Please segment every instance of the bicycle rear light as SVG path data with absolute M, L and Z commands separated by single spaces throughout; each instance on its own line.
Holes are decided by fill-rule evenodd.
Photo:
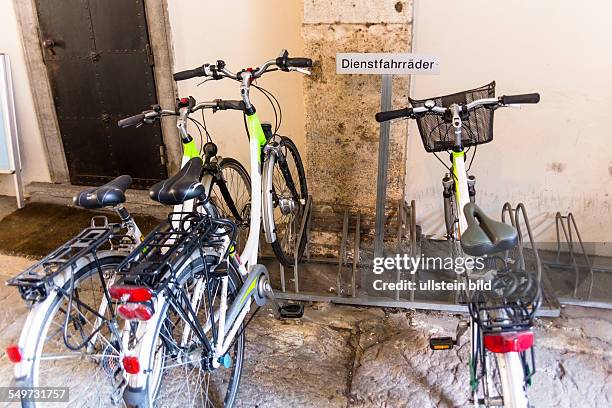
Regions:
M 17 363 L 21 362 L 22 358 L 22 352 L 18 345 L 9 345 L 6 349 L 6 353 L 9 359 L 12 363 Z
M 488 333 L 484 333 L 484 344 L 488 351 L 495 353 L 522 352 L 531 348 L 534 342 L 534 332 L 530 331 L 512 332 Z
M 134 320 L 147 321 L 152 317 L 154 313 L 153 308 L 149 304 L 141 303 L 128 303 L 117 306 L 117 314 L 122 318 L 126 320 Z
M 123 359 L 123 366 L 126 372 L 130 374 L 138 374 L 140 371 L 140 366 L 139 362 L 138 357 L 134 356 L 124 356 Z
M 152 296 L 151 290 L 145 287 L 126 285 L 115 285 L 109 288 L 109 293 L 111 298 L 125 302 L 145 302 L 151 300 Z

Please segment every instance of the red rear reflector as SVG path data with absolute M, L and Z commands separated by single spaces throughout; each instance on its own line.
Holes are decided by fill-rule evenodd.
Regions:
M 125 285 L 115 285 L 109 288 L 109 293 L 112 299 L 128 302 L 143 302 L 151 300 L 152 296 L 152 292 L 148 288 L 144 287 Z
M 140 371 L 140 366 L 139 362 L 138 357 L 134 356 L 124 356 L 123 359 L 123 366 L 126 372 L 130 374 L 138 374 Z
M 21 362 L 22 358 L 22 353 L 20 348 L 16 345 L 9 345 L 11 346 L 6 347 L 6 352 L 9 359 L 12 363 L 17 363 Z
M 127 303 L 129 304 L 123 304 L 118 306 L 117 312 L 123 319 L 128 320 L 137 320 L 146 321 L 150 319 L 153 315 L 153 310 L 149 305 L 143 304 Z
M 484 344 L 487 349 L 494 353 L 522 352 L 531 348 L 534 342 L 534 333 L 531 331 L 524 331 L 520 332 L 484 333 Z

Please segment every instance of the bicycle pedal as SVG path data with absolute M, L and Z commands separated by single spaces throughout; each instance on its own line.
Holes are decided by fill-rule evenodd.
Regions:
M 304 313 L 304 309 L 303 305 L 299 304 L 287 304 L 279 307 L 279 313 L 281 318 L 290 319 L 298 319 L 302 317 Z
M 452 349 L 456 345 L 456 341 L 451 337 L 438 337 L 436 338 L 430 338 L 429 343 L 431 349 L 435 351 L 444 350 L 448 350 Z

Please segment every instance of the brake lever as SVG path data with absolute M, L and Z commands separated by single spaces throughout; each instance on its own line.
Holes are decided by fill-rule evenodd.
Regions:
M 295 67 L 291 67 L 290 66 L 289 71 L 295 71 L 303 74 L 308 75 L 310 76 L 312 73 L 310 70 L 302 68 Z
M 206 82 L 211 81 L 214 79 L 212 78 L 207 78 L 205 79 L 201 82 L 196 85 L 197 86 L 199 86 L 205 83 Z

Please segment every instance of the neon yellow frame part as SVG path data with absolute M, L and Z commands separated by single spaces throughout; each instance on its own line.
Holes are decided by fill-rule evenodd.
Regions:
M 457 166 L 455 165 L 456 161 L 456 159 L 460 157 L 462 158 L 465 156 L 465 152 L 463 150 L 459 152 L 452 151 L 452 158 L 453 166 L 452 171 L 453 169 L 453 175 L 455 183 L 455 189 L 457 202 L 459 202 L 460 198 L 459 185 L 457 182 L 458 178 L 458 174 L 457 176 L 456 171 Z
M 187 143 L 183 143 L 183 156 L 192 159 L 190 158 L 200 157 L 200 152 L 197 148 L 194 140 L 193 139 Z
M 256 137 L 260 146 L 260 149 L 263 149 L 267 142 L 265 135 L 261 126 L 261 123 L 258 116 L 256 112 L 251 115 L 247 115 L 247 125 L 248 129 L 249 137 Z M 258 157 L 258 161 L 261 165 L 261 154 Z
M 261 149 L 263 148 L 267 142 L 267 140 L 264 133 L 257 113 L 253 113 L 252 115 L 247 115 L 247 122 L 249 137 L 256 137 L 258 141 Z M 193 139 L 187 143 L 183 143 L 183 156 L 190 158 L 200 157 L 200 152 L 197 147 Z M 261 161 L 261 156 L 258 160 Z

